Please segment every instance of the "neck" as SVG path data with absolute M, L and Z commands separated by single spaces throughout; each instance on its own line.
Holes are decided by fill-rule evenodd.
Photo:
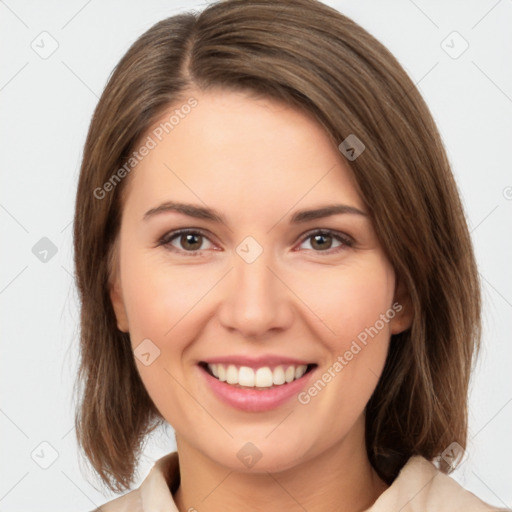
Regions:
M 364 443 L 359 431 L 358 439 L 350 439 L 351 433 L 340 443 L 311 458 L 305 456 L 302 463 L 284 471 L 276 472 L 245 473 L 236 471 L 221 465 L 197 450 L 177 435 L 181 482 L 174 499 L 180 512 L 199 510 L 203 512 L 221 512 L 263 510 L 267 512 L 281 512 L 285 510 L 291 512 L 322 512 L 334 510 L 342 512 L 360 512 L 368 509 L 388 486 L 377 476 L 368 459 Z

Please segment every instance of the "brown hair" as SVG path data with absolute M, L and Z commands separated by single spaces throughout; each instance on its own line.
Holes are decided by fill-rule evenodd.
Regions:
M 112 73 L 95 111 L 87 137 L 77 191 L 74 230 L 76 277 L 81 303 L 81 359 L 77 381 L 81 394 L 75 423 L 79 444 L 99 476 L 115 492 L 130 487 L 145 437 L 164 420 L 144 388 L 135 365 L 128 334 L 119 331 L 108 291 L 115 266 L 114 251 L 122 213 L 121 193 L 129 178 L 122 180 L 101 198 L 93 192 L 104 185 L 124 163 L 135 145 L 169 106 L 184 100 L 192 89 L 228 88 L 276 99 L 313 114 L 336 146 L 353 133 L 367 146 L 357 159 L 347 162 L 355 177 L 381 243 L 399 278 L 408 291 L 414 316 L 411 329 L 392 337 L 384 371 L 366 408 L 366 445 L 369 459 L 381 478 L 390 484 L 411 455 L 419 454 L 433 461 L 454 441 L 465 448 L 467 431 L 467 396 L 470 374 L 480 338 L 480 292 L 473 250 L 457 188 L 438 132 L 427 107 L 410 78 L 386 48 L 353 21 L 316 0 L 277 1 L 273 0 L 228 0 L 210 5 L 199 14 L 188 13 L 171 17 L 154 25 L 133 44 Z M 450 472 L 450 466 L 440 457 L 440 470 Z

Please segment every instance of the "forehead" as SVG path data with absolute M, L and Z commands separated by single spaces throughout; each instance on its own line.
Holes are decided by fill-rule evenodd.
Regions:
M 130 204 L 138 209 L 154 207 L 156 202 L 172 199 L 193 202 L 201 201 L 221 211 L 234 210 L 241 216 L 253 213 L 261 215 L 271 211 L 274 218 L 279 209 L 287 210 L 300 200 L 301 205 L 342 201 L 358 208 L 364 207 L 351 171 L 345 160 L 320 124 L 309 114 L 272 99 L 262 98 L 256 99 L 244 93 L 223 90 L 205 93 L 195 91 L 191 96 L 196 100 L 193 108 L 183 108 L 189 103 L 187 99 L 168 108 L 146 133 L 142 140 L 149 141 L 152 148 L 136 167 L 131 177 L 126 207 Z

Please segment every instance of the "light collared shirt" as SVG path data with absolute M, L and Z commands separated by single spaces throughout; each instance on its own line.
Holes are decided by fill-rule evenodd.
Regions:
M 438 470 L 431 462 L 420 456 L 414 456 L 409 459 L 391 485 L 378 498 L 366 512 L 473 512 L 510 511 L 510 509 L 494 507 L 484 502 L 472 493 L 465 489 L 452 478 Z M 172 495 L 178 489 L 180 478 L 179 473 L 178 452 L 172 452 L 156 461 L 150 472 L 139 487 L 106 503 L 92 512 L 179 512 Z

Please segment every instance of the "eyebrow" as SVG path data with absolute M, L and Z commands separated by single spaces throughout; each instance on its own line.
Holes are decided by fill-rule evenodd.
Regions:
M 175 212 L 199 219 L 212 221 L 218 223 L 227 224 L 224 216 L 215 210 L 211 208 L 185 203 L 169 201 L 147 211 L 144 215 L 143 220 L 146 221 L 155 216 L 164 213 L 171 212 Z M 341 204 L 335 204 L 333 205 L 327 205 L 314 209 L 308 209 L 300 210 L 294 213 L 290 220 L 290 224 L 298 224 L 338 214 L 354 214 L 368 217 L 367 213 L 353 206 Z

